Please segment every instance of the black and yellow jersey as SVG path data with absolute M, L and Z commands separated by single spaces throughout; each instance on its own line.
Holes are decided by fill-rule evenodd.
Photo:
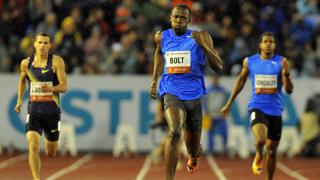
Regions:
M 53 115 L 54 114 L 59 114 L 60 112 L 59 93 L 46 92 L 41 92 L 41 86 L 45 85 L 50 86 L 54 86 L 59 84 L 57 76 L 52 67 L 53 55 L 49 53 L 47 64 L 45 67 L 37 68 L 39 67 L 34 67 L 34 54 L 29 58 L 29 62 L 27 72 L 27 77 L 29 90 L 29 94 L 28 113 L 47 114 Z

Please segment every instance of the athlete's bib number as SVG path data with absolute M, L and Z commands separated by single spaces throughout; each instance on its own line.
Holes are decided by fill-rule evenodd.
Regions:
M 262 75 L 256 74 L 255 77 L 255 93 L 258 94 L 272 94 L 277 92 L 277 75 Z
M 168 74 L 173 74 L 190 73 L 191 71 L 190 65 L 191 63 L 190 51 L 169 51 L 171 52 L 166 52 L 165 56 L 166 62 L 166 69 Z
M 30 101 L 35 102 L 35 101 L 39 102 L 52 101 L 52 97 L 53 93 L 51 92 L 42 92 L 41 89 L 42 86 L 46 85 L 50 87 L 52 87 L 52 82 L 31 82 L 30 85 Z

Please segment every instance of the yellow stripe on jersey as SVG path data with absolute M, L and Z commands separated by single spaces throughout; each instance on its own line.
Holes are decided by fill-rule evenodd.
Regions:
M 61 108 L 59 100 L 59 98 L 55 93 L 53 96 L 53 100 L 59 108 Z
M 27 74 L 31 82 L 39 82 L 39 80 L 31 73 L 33 72 L 30 72 L 27 68 Z

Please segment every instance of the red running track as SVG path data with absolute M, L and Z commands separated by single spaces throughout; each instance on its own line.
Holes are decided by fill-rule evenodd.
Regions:
M 42 157 L 42 163 L 41 178 L 49 180 L 59 179 L 60 180 L 136 180 L 161 180 L 165 179 L 165 168 L 163 164 L 159 165 L 153 165 L 149 156 L 139 155 L 129 158 L 115 158 L 110 155 L 98 154 L 82 154 L 77 157 L 61 156 L 53 158 Z M 181 167 L 176 173 L 176 180 L 187 180 L 191 179 L 204 180 L 226 179 L 235 180 L 260 180 L 264 179 L 264 175 L 258 176 L 254 176 L 251 172 L 251 159 L 230 159 L 221 157 L 201 156 L 199 168 L 194 174 L 189 174 L 186 169 L 185 164 L 186 160 L 184 159 Z M 304 180 L 316 180 L 320 179 L 320 158 L 308 159 L 299 157 L 290 159 L 281 157 L 279 159 L 274 179 L 277 180 L 289 180 L 293 179 Z M 12 156 L 0 155 L 0 180 L 32 180 L 31 174 L 28 167 L 27 154 L 20 153 Z

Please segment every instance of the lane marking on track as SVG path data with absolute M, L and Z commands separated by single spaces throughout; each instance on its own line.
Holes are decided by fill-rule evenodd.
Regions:
M 4 168 L 20 161 L 26 160 L 28 156 L 28 153 L 25 153 L 14 157 L 1 162 L 0 163 L 0 170 Z
M 207 155 L 206 157 L 209 164 L 211 168 L 216 175 L 219 179 L 220 180 L 227 180 L 226 176 L 224 175 L 222 171 L 219 167 L 215 160 L 214 159 L 212 155 Z
M 295 179 L 300 180 L 310 180 L 299 173 L 295 171 L 294 171 L 287 167 L 284 163 L 280 162 L 277 163 L 277 168 L 281 170 L 281 171 Z
M 146 158 L 144 163 L 136 178 L 136 180 L 143 180 L 146 175 L 151 167 L 152 163 L 151 157 L 150 153 Z
M 79 168 L 86 163 L 90 161 L 93 157 L 94 156 L 90 153 L 88 154 L 87 154 L 80 159 L 75 162 L 69 166 L 53 174 L 46 178 L 46 180 L 54 180 L 59 178 L 73 171 L 74 171 Z

